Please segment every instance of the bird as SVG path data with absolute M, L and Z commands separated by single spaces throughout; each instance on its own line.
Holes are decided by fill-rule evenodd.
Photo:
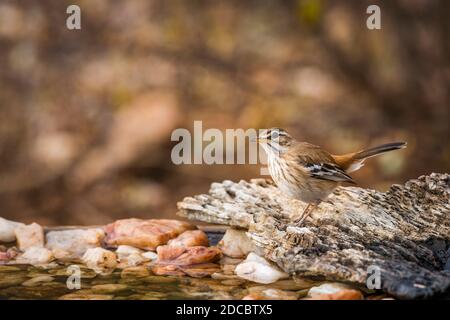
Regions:
M 392 142 L 361 150 L 356 152 L 340 155 L 333 155 L 320 147 L 306 142 L 300 142 L 295 139 L 283 129 L 279 128 L 262 129 L 255 140 L 263 147 L 267 155 L 267 162 L 270 175 L 278 188 L 289 197 L 307 203 L 306 207 L 298 219 L 294 220 L 295 225 L 302 225 L 306 218 L 340 185 L 344 183 L 357 184 L 349 174 L 362 168 L 366 159 L 391 151 L 406 148 L 407 142 Z

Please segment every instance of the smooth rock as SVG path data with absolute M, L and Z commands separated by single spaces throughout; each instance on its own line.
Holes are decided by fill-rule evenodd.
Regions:
M 186 247 L 196 247 L 200 246 L 207 247 L 209 243 L 207 235 L 201 230 L 189 230 L 184 232 L 176 238 L 169 241 L 167 245 L 158 246 L 157 248 L 158 260 L 171 260 L 176 258 L 186 251 Z
M 88 249 L 92 248 L 101 247 L 105 234 L 103 230 L 99 228 L 94 228 L 92 229 L 80 229 L 57 231 L 52 231 L 47 233 L 46 238 L 47 242 L 46 247 L 52 251 L 55 257 L 59 260 L 67 260 L 78 259 L 82 257 Z
M 142 277 L 146 277 L 150 275 L 150 273 L 147 267 L 143 266 L 139 266 L 137 267 L 131 267 L 123 269 L 120 276 L 122 277 L 120 278 L 131 278 Z
M 221 281 L 221 284 L 228 286 L 238 286 L 242 285 L 246 283 L 246 280 L 242 279 L 229 279 Z
M 0 261 L 7 262 L 8 262 L 13 259 L 21 253 L 14 247 L 10 248 L 6 248 L 6 247 L 4 248 L 0 248 Z
M 205 277 L 220 271 L 220 265 L 213 263 L 220 259 L 221 255 L 221 251 L 216 247 L 204 247 L 200 246 L 188 247 L 168 246 L 169 249 L 174 249 L 170 253 L 166 250 L 160 255 L 158 250 L 158 260 L 151 266 L 152 272 L 158 275 L 168 275 L 177 276 L 188 275 L 194 277 Z
M 125 245 L 120 245 L 115 251 L 119 260 L 126 259 L 131 255 L 139 255 L 143 253 L 143 251 L 142 250 L 131 246 Z
M 306 279 L 299 280 L 288 279 L 284 280 L 280 280 L 269 285 L 272 288 L 283 290 L 295 291 L 310 288 L 317 284 L 318 283 L 311 280 L 304 280 Z
M 148 276 L 139 280 L 142 281 L 146 283 L 157 284 L 163 284 L 176 283 L 178 280 L 176 278 L 172 277 L 152 276 Z
M 33 224 L 19 226 L 14 229 L 15 236 L 17 241 L 18 247 L 20 250 L 24 250 L 28 249 L 32 247 L 44 247 L 44 233 L 43 229 L 40 225 L 36 223 L 31 223 Z
M 220 271 L 220 267 L 218 264 L 212 263 L 204 263 L 202 264 L 196 264 L 189 266 L 181 266 L 180 268 L 183 272 L 189 276 L 196 278 L 201 278 L 209 276 L 219 271 Z
M 209 241 L 207 236 L 206 233 L 200 230 L 189 230 L 184 232 L 177 237 L 168 241 L 167 245 L 172 246 L 192 247 L 193 246 L 209 246 Z
M 112 300 L 114 296 L 112 295 L 105 294 L 77 293 L 69 293 L 71 294 L 67 294 L 60 297 L 59 300 Z
M 343 290 L 352 289 L 354 288 L 346 284 L 337 282 L 333 283 L 334 282 L 330 283 L 325 283 L 318 286 L 315 286 L 311 288 L 308 292 L 308 297 L 312 297 L 323 294 L 333 294 Z
M 155 291 L 151 291 L 146 293 L 145 294 L 145 295 L 141 297 L 140 301 L 141 300 L 159 300 L 163 299 L 167 297 L 167 294 Z
M 0 265 L 0 273 L 15 272 L 21 271 L 22 269 L 16 266 Z
M 220 261 L 221 266 L 222 265 L 226 265 L 235 266 L 242 262 L 245 259 L 241 258 L 233 258 L 223 255 Z
M 98 284 L 100 285 L 95 285 L 90 288 L 91 291 L 95 294 L 112 294 L 114 293 L 123 291 L 128 290 L 128 286 L 123 284 Z
M 65 266 L 60 266 L 57 268 L 52 269 L 48 271 L 49 274 L 54 276 L 61 277 L 65 277 L 65 278 L 73 274 L 73 269 L 69 267 L 73 266 L 77 266 L 80 270 L 81 272 L 80 277 L 83 279 L 92 279 L 97 277 L 98 275 L 94 270 L 90 269 L 83 265 L 69 265 Z
M 234 258 L 243 258 L 247 256 L 251 252 L 255 251 L 255 247 L 253 243 L 246 234 L 246 231 L 236 229 L 232 228 L 226 229 L 226 231 L 224 236 L 220 242 L 219 242 L 218 246 L 222 251 L 224 255 Z
M 178 267 L 180 266 L 172 265 L 153 265 L 151 268 L 152 272 L 157 275 L 165 275 L 178 276 L 182 276 L 186 274 Z
M 240 281 L 241 277 L 240 279 L 237 275 L 233 274 L 235 273 L 231 274 L 227 274 L 219 272 L 218 272 L 211 275 L 211 278 L 218 280 L 230 280 L 239 279 Z
M 49 275 L 40 275 L 42 276 L 37 276 L 25 281 L 25 282 L 22 283 L 22 286 L 29 287 L 33 287 L 42 285 L 42 283 L 48 282 L 52 282 L 54 279 L 55 278 Z
M 269 288 L 263 288 L 257 287 L 259 288 L 250 288 L 249 290 L 249 294 L 244 297 L 243 300 L 297 300 L 299 295 L 295 292 L 285 291 L 277 289 Z
M 158 256 L 157 264 L 166 264 L 184 266 L 202 263 L 215 262 L 219 260 L 221 256 L 221 250 L 216 247 L 209 247 L 196 246 L 192 247 L 187 247 L 178 255 L 173 259 L 167 260 L 162 257 Z
M 358 290 L 350 289 L 345 289 L 334 293 L 322 294 L 313 295 L 312 297 L 307 298 L 305 299 L 312 300 L 360 300 L 364 299 L 364 297 L 362 293 Z
M 111 251 L 101 248 L 89 248 L 85 253 L 82 258 L 82 260 L 86 265 L 89 268 L 93 270 L 97 273 L 105 274 L 109 274 L 113 272 L 117 265 L 117 258 L 115 253 Z
M 20 255 L 16 258 L 15 262 L 22 264 L 39 265 L 46 265 L 54 259 L 52 252 L 48 249 L 44 247 L 31 247 L 27 249 L 26 249 L 24 253 Z
M 146 261 L 146 260 L 142 255 L 143 251 L 137 248 L 125 245 L 122 245 L 117 248 L 116 253 L 120 262 L 122 266 L 128 266 L 130 267 L 139 265 Z
M 251 252 L 244 261 L 237 266 L 235 270 L 235 274 L 244 279 L 255 282 L 260 283 L 267 284 L 275 282 L 281 279 L 288 278 L 289 276 L 288 274 L 282 271 L 276 266 L 263 258 Z
M 158 261 L 167 261 L 174 260 L 185 252 L 187 251 L 186 247 L 180 246 L 171 246 L 165 245 L 163 246 L 159 246 L 157 249 Z
M 0 242 L 12 242 L 16 240 L 15 232 L 14 232 L 16 228 L 21 226 L 25 226 L 25 224 L 12 221 L 0 217 Z
M 237 265 L 231 264 L 227 264 L 223 265 L 222 262 L 222 258 L 220 262 L 222 268 L 222 272 L 227 275 L 234 275 L 234 271 L 235 271 Z
M 194 228 L 194 226 L 186 222 L 176 220 L 162 219 L 151 219 L 147 220 L 132 218 L 119 220 L 106 226 L 105 229 L 107 236 L 105 240 L 108 246 L 112 246 L 127 245 L 148 250 L 154 250 L 159 246 L 165 244 L 171 239 L 176 237 L 185 231 Z
M 20 274 L 11 273 L 9 274 L 0 276 L 0 289 L 2 288 L 6 288 L 22 284 L 22 283 L 28 279 L 25 274 L 20 273 Z
M 359 300 L 364 299 L 363 294 L 358 290 L 349 285 L 341 283 L 325 283 L 321 285 L 311 288 L 308 292 L 306 299 L 313 300 Z
M 157 259 L 158 257 L 157 253 L 151 251 L 147 251 L 147 252 L 142 253 L 142 257 L 147 261 L 152 261 Z

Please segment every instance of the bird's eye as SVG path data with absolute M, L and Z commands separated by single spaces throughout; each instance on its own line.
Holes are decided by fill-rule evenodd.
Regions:
M 278 131 L 273 131 L 271 134 L 271 139 L 278 139 L 279 135 Z

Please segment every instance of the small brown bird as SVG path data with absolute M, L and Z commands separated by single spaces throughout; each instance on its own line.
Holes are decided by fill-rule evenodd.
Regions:
M 354 184 L 356 182 L 347 174 L 359 169 L 364 165 L 364 161 L 368 158 L 394 150 L 405 148 L 406 142 L 393 142 L 343 155 L 332 155 L 318 146 L 309 143 L 297 141 L 281 128 L 272 128 L 262 131 L 259 135 L 257 140 L 265 150 L 267 154 L 269 171 L 277 187 L 289 196 L 302 201 L 308 204 L 300 218 L 294 222 L 301 224 L 311 213 L 336 187 L 345 182 Z

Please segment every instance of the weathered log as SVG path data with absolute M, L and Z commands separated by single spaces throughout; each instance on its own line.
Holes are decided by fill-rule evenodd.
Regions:
M 321 276 L 327 279 L 364 284 L 375 268 L 380 271 L 381 289 L 399 298 L 427 298 L 448 292 L 450 286 L 450 174 L 433 174 L 408 181 L 405 185 L 394 185 L 385 193 L 354 187 L 340 187 L 323 203 L 301 227 L 294 226 L 292 215 L 298 215 L 305 207 L 304 203 L 286 198 L 277 188 L 265 180 L 213 183 L 209 193 L 186 198 L 178 203 L 179 215 L 189 219 L 244 228 L 248 229 L 248 235 L 264 254 L 266 258 L 278 264 L 284 271 L 297 276 Z

